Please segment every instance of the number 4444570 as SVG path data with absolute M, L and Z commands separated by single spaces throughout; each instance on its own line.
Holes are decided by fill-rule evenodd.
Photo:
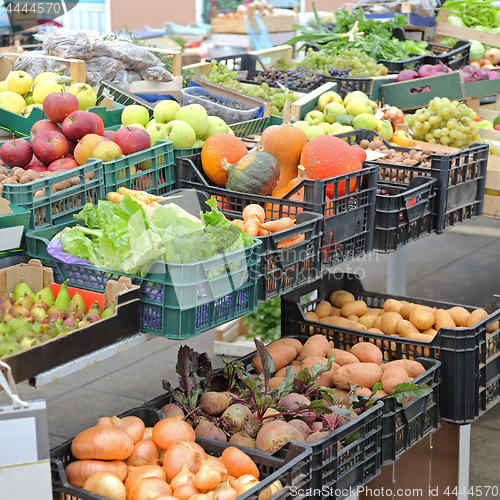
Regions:
M 464 495 L 480 497 L 489 497 L 487 496 L 495 497 L 499 497 L 499 488 L 496 486 L 481 486 L 469 487 L 468 489 L 464 487 L 460 489 L 455 486 L 454 488 L 448 487 L 444 490 L 444 495 L 457 497 L 456 496 L 460 495 Z
M 29 13 L 29 12 L 41 14 L 55 14 L 64 13 L 65 9 L 64 0 L 56 2 L 32 2 L 28 3 L 16 2 L 17 3 L 10 2 L 6 3 L 5 8 L 8 13 Z

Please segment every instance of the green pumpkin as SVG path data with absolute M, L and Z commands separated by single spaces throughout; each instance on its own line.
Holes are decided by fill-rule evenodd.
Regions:
M 266 196 L 271 195 L 277 185 L 280 173 L 280 168 L 276 159 L 271 155 L 267 153 L 259 151 L 253 151 L 242 157 L 239 161 L 232 165 L 223 165 L 223 168 L 228 170 L 228 178 L 225 188 L 231 190 L 241 192 Z

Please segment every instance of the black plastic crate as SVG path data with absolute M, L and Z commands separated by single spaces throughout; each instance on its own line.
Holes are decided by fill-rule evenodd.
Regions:
M 489 148 L 487 144 L 475 144 L 456 153 L 433 152 L 427 160 L 431 162 L 431 168 L 422 167 L 419 162 L 414 166 L 404 166 L 404 170 L 409 174 L 410 180 L 417 175 L 437 178 L 437 182 L 435 187 L 436 193 L 434 209 L 434 231 L 440 234 L 450 227 L 465 221 L 481 215 L 483 208 L 485 183 Z M 349 144 L 359 143 L 363 138 L 371 141 L 376 138 L 384 143 L 388 147 L 397 151 L 407 152 L 413 149 L 390 145 L 373 130 L 357 130 L 341 134 L 336 137 L 345 138 Z M 370 161 L 364 163 L 379 166 L 379 179 L 391 179 L 401 171 L 402 165 L 396 165 L 385 163 L 380 159 L 374 162 Z M 429 148 L 432 152 L 432 147 L 430 143 Z
M 270 500 L 282 500 L 291 496 L 291 487 L 303 492 L 311 487 L 310 463 L 311 459 L 311 448 L 306 443 L 293 443 L 289 444 L 273 455 L 256 450 L 239 447 L 253 459 L 257 466 L 261 475 L 259 485 L 239 496 L 238 499 L 245 500 L 258 500 L 259 494 L 279 479 L 282 483 L 284 488 L 271 497 Z M 62 494 L 71 495 L 71 500 L 107 500 L 107 498 L 68 484 L 64 468 L 76 459 L 71 452 L 72 438 L 51 450 L 51 462 L 52 480 L 54 500 L 60 500 Z M 152 427 L 164 417 L 159 410 L 144 406 L 129 410 L 118 416 L 121 418 L 132 415 L 141 418 L 147 427 Z M 210 455 L 220 456 L 224 449 L 234 445 L 197 437 L 196 442 Z M 303 494 L 296 498 L 306 498 Z
M 410 242 L 432 233 L 433 227 L 433 219 L 436 179 L 432 177 L 416 176 L 407 184 L 400 182 L 388 183 L 379 181 L 376 202 L 374 238 L 374 251 L 387 253 L 398 249 Z M 405 167 L 400 167 L 401 171 L 405 171 Z
M 423 374 L 411 381 L 416 384 L 427 384 L 433 391 L 424 397 L 416 398 L 403 405 L 392 398 L 385 399 L 382 418 L 382 453 L 381 466 L 393 464 L 403 453 L 429 434 L 439 429 L 440 425 L 439 391 L 440 387 L 440 361 L 424 358 L 415 358 L 422 364 L 426 370 Z
M 382 426 L 381 422 L 383 406 L 383 402 L 379 402 L 348 423 L 334 431 L 324 438 L 308 445 L 311 451 L 311 460 L 309 464 L 310 486 L 313 490 L 313 495 L 306 495 L 321 499 L 342 500 L 348 498 L 351 492 L 359 486 L 365 485 L 380 473 L 381 445 Z M 146 402 L 143 406 L 147 408 L 159 409 L 173 401 L 170 394 L 166 393 Z M 250 364 L 255 352 L 238 359 L 246 366 Z M 350 436 L 355 438 L 352 442 L 339 450 L 337 446 Z M 248 448 L 242 447 L 245 452 L 255 451 Z M 301 498 L 294 495 L 286 498 Z M 269 453 L 259 452 L 269 457 Z
M 430 43 L 427 50 L 435 55 L 428 55 L 424 56 L 424 64 L 430 64 L 435 65 L 441 62 L 453 70 L 458 70 L 462 67 L 468 64 L 471 42 L 466 40 L 458 40 L 452 48 L 448 46 Z
M 194 189 L 204 192 L 217 199 L 219 209 L 230 219 L 240 218 L 245 205 L 256 203 L 266 208 L 266 218 L 274 220 L 287 216 L 295 219 L 297 214 L 303 211 L 319 213 L 324 216 L 322 251 L 322 267 L 329 267 L 334 264 L 370 252 L 373 248 L 373 231 L 376 187 L 378 167 L 364 164 L 362 170 L 324 180 L 305 180 L 282 198 L 254 195 L 228 190 L 214 184 L 204 175 L 201 163 L 201 154 L 177 158 L 176 175 L 176 188 Z M 350 194 L 338 196 L 339 185 L 350 185 L 355 182 L 357 188 Z M 334 184 L 334 197 L 328 201 L 326 195 L 327 186 Z M 303 190 L 304 201 L 296 201 L 290 198 Z
M 260 262 L 258 272 L 258 299 L 263 302 L 283 294 L 296 289 L 305 284 L 313 282 L 320 277 L 321 267 L 321 252 L 323 216 L 315 213 L 303 212 L 296 215 L 296 225 L 290 228 L 258 238 L 262 241 L 260 253 Z M 305 236 L 304 240 L 289 247 L 280 249 L 278 244 L 287 239 L 301 234 Z
M 329 75 L 324 75 L 322 79 L 326 82 L 333 82 L 337 84 L 336 92 L 343 98 L 348 94 L 355 91 L 359 91 L 363 92 L 370 97 L 371 95 L 373 80 L 373 78 L 368 77 L 364 78 L 344 77 L 337 77 Z
M 500 401 L 500 329 L 488 334 L 486 329 L 500 320 L 500 296 L 495 294 L 484 308 L 489 315 L 486 319 L 470 328 L 441 328 L 432 341 L 428 342 L 395 336 L 391 336 L 389 342 L 387 335 L 373 333 L 331 326 L 324 323 L 311 322 L 305 318 L 304 313 L 313 310 L 316 304 L 327 299 L 334 290 L 346 290 L 352 293 L 356 299 L 364 300 L 368 306 L 381 308 L 387 299 L 394 298 L 432 307 L 447 309 L 458 305 L 470 311 L 477 308 L 411 297 L 399 296 L 366 291 L 357 275 L 338 272 L 331 274 L 325 273 L 322 279 L 282 297 L 282 330 L 291 336 L 322 333 L 339 348 L 347 348 L 360 341 L 374 341 L 382 349 L 385 359 L 402 359 L 422 356 L 441 361 L 440 419 L 457 424 L 467 424 L 471 423 Z M 301 298 L 315 292 L 318 297 L 301 304 Z

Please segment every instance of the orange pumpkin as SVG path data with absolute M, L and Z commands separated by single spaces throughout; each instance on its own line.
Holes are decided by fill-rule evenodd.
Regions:
M 228 177 L 227 171 L 222 168 L 221 162 L 224 158 L 231 164 L 235 163 L 249 152 L 242 140 L 228 133 L 218 133 L 211 136 L 204 142 L 201 153 L 201 161 L 203 170 L 209 179 L 216 184 L 220 186 L 225 187 Z
M 300 129 L 291 125 L 290 116 L 291 106 L 289 102 L 286 102 L 284 107 L 283 116 L 283 124 L 268 127 L 262 134 L 260 144 L 264 147 L 263 151 L 272 155 L 277 161 L 280 167 L 280 175 L 276 189 L 278 190 L 287 186 L 290 181 L 297 177 L 298 167 L 302 150 L 307 142 L 306 134 Z
M 362 164 L 366 157 L 366 152 L 361 148 L 356 148 L 351 146 L 341 139 L 334 136 L 320 136 L 313 139 L 307 143 L 302 152 L 300 164 L 304 166 L 307 178 L 312 179 L 327 179 L 345 174 L 351 173 L 362 169 Z M 337 195 L 340 198 L 346 194 L 346 181 L 338 182 Z M 328 184 L 326 190 L 326 196 L 330 198 L 334 198 L 334 184 Z M 349 181 L 349 193 L 355 192 L 357 179 L 354 178 Z
M 299 164 L 297 177 L 291 180 L 285 187 L 276 190 L 272 193 L 272 197 L 277 198 L 283 198 L 307 178 L 305 172 L 305 168 Z M 282 216 L 279 211 L 281 205 L 270 203 L 266 203 L 266 218 L 274 220 Z M 304 188 L 297 191 L 287 198 L 289 200 L 300 201 L 304 201 Z M 303 209 L 299 207 L 289 207 L 288 213 L 283 214 L 292 218 L 302 211 Z

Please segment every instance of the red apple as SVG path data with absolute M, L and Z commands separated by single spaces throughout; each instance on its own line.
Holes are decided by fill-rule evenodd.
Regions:
M 112 141 L 113 141 L 115 133 L 115 131 L 111 130 L 104 130 L 104 133 L 103 131 L 102 136 Z
M 103 121 L 100 116 L 95 113 L 92 113 L 97 123 L 97 129 L 96 134 L 99 135 L 103 135 L 104 129 L 104 125 Z
M 55 131 L 62 132 L 60 126 L 51 121 L 47 119 L 43 119 L 35 123 L 32 127 L 30 133 L 30 141 L 33 141 L 34 138 L 38 133 L 49 130 L 50 131 Z
M 55 123 L 62 123 L 66 116 L 79 109 L 79 102 L 75 95 L 68 92 L 64 92 L 55 92 L 47 95 L 43 102 L 43 111 L 49 120 Z
M 47 171 L 47 167 L 45 165 L 41 164 L 34 164 L 32 165 L 27 167 L 26 170 L 31 170 L 37 172 L 43 172 Z
M 72 154 L 74 153 L 74 150 L 77 144 L 76 142 L 68 140 L 69 148 L 69 153 Z
M 116 131 L 113 139 L 121 148 L 124 155 L 129 155 L 146 149 L 151 147 L 151 140 L 149 134 L 144 130 L 134 127 L 122 127 Z
M 13 139 L 15 140 L 4 143 L 0 148 L 0 156 L 5 165 L 12 168 L 15 167 L 19 167 L 24 168 L 29 165 L 32 159 L 33 155 L 31 144 L 27 140 L 21 139 Z
M 97 130 L 97 122 L 94 118 L 94 114 L 83 110 L 77 110 L 68 115 L 64 120 L 62 124 L 62 131 L 66 138 L 72 141 L 78 141 L 88 134 L 95 134 Z
M 75 160 L 71 158 L 66 157 L 57 160 L 53 162 L 48 166 L 47 170 L 52 172 L 60 170 L 69 170 L 78 167 L 78 165 Z
M 36 135 L 32 143 L 33 152 L 45 165 L 49 165 L 53 162 L 67 155 L 69 147 L 67 138 L 60 132 L 54 131 L 45 131 Z

